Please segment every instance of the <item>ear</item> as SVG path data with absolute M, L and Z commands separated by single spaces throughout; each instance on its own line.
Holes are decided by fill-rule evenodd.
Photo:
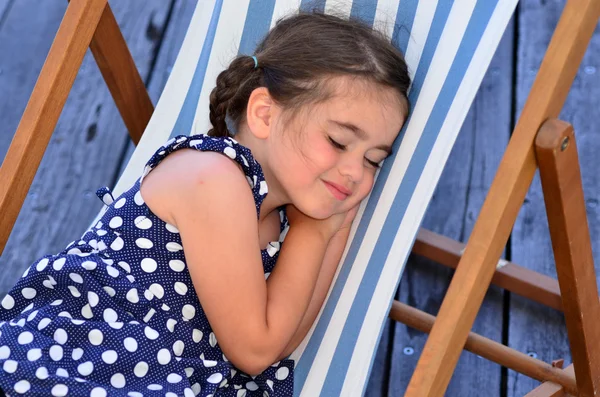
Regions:
M 249 130 L 256 138 L 265 139 L 269 136 L 272 129 L 275 104 L 271 97 L 267 88 L 265 87 L 259 87 L 253 90 L 249 98 L 246 113 L 246 119 Z

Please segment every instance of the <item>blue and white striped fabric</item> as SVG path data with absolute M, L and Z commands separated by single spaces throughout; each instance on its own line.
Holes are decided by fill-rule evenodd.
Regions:
M 516 0 L 355 0 L 343 2 L 322 1 L 316 4 L 326 11 L 333 7 L 385 30 L 405 55 L 413 81 L 409 95 L 413 112 L 394 148 L 394 155 L 386 161 L 379 174 L 373 191 L 361 207 L 334 283 L 323 309 L 306 339 L 292 356 L 296 360 L 295 395 L 306 396 L 360 395 L 364 392 L 378 342 L 406 261 L 428 203 L 471 103 L 516 5 Z M 115 190 L 117 196 L 137 179 L 148 157 L 170 136 L 181 133 L 205 133 L 209 127 L 208 113 L 209 96 L 218 74 L 238 52 L 251 55 L 256 44 L 280 16 L 309 5 L 299 0 L 201 0 L 198 4 L 176 62 L 150 123 Z

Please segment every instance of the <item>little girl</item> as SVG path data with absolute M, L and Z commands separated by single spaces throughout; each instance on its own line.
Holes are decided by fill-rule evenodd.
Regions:
M 158 149 L 148 163 L 136 185 L 115 199 L 106 188 L 98 192 L 109 207 L 97 224 L 58 255 L 47 255 L 32 265 L 0 303 L 0 387 L 7 395 L 56 396 L 292 396 L 294 361 L 286 359 L 303 340 L 320 310 L 340 259 L 358 205 L 370 192 L 378 166 L 387 156 L 407 116 L 409 76 L 402 56 L 389 40 L 360 23 L 318 13 L 303 13 L 280 20 L 258 47 L 254 56 L 238 56 L 219 76 L 210 97 L 210 117 L 213 127 L 206 135 L 186 136 L 186 130 Z

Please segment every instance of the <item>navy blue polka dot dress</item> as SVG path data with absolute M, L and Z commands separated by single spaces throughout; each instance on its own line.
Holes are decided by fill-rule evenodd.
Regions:
M 170 153 L 184 148 L 220 152 L 237 162 L 244 171 L 255 199 L 257 215 L 268 190 L 261 168 L 249 150 L 230 138 L 214 138 L 203 135 L 174 137 L 158 150 L 145 167 L 142 177 L 131 189 L 114 199 L 108 189 L 99 189 L 98 194 L 108 206 L 98 223 L 58 255 L 44 257 L 29 267 L 22 277 L 3 299 L 0 306 L 0 387 L 7 395 L 56 396 L 186 396 L 292 396 L 294 361 L 287 359 L 276 363 L 257 376 L 251 377 L 236 369 L 223 354 L 193 288 L 178 230 L 153 214 L 143 200 L 139 191 L 142 178 Z M 281 243 L 287 230 L 285 212 L 280 210 L 281 237 L 261 251 L 265 276 L 269 275 L 275 265 Z

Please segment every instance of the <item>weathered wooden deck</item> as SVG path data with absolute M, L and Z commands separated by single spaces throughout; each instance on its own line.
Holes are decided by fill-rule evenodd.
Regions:
M 4 295 L 28 265 L 38 257 L 59 250 L 82 233 L 102 205 L 93 192 L 97 187 L 113 185 L 132 148 L 126 130 L 92 57 L 88 53 L 0 263 L 0 296 Z M 467 240 L 514 124 L 520 112 L 564 3 L 558 0 L 523 0 L 505 35 L 471 109 L 427 213 L 423 226 L 460 241 Z M 0 159 L 4 156 L 66 7 L 67 1 L 0 0 Z M 118 0 L 111 3 L 134 58 L 155 103 L 165 83 L 183 38 L 196 2 L 192 0 L 164 0 L 128 1 Z M 546 361 L 562 358 L 571 362 L 563 315 L 492 286 L 477 318 L 474 331 Z M 600 263 L 600 176 L 598 172 L 600 141 L 597 130 L 600 125 L 600 33 L 598 29 L 574 83 L 561 117 L 574 125 L 578 142 L 590 229 L 596 262 Z M 403 395 L 427 336 L 388 320 L 373 369 L 367 396 Z M 540 183 L 536 176 L 506 249 L 506 259 L 549 275 L 556 275 Z M 468 353 L 463 353 L 447 392 L 449 396 L 522 396 L 539 383 Z M 453 272 L 419 257 L 411 257 L 398 292 L 400 300 L 433 314 L 437 312 Z

